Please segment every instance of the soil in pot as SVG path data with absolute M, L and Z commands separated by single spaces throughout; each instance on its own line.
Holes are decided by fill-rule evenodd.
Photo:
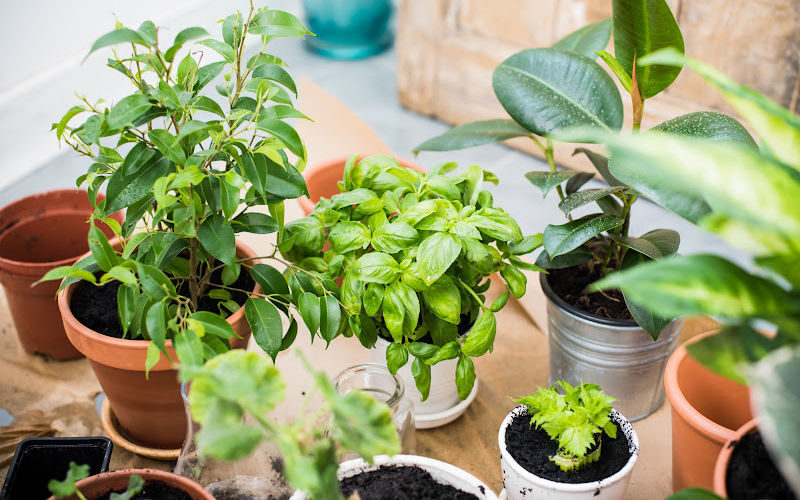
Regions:
M 160 481 L 150 480 L 145 482 L 145 484 L 141 492 L 131 497 L 131 500 L 190 500 L 193 498 L 181 489 L 170 486 Z M 110 492 L 94 500 L 110 500 L 112 491 Z M 113 491 L 113 493 L 121 493 L 126 490 Z
M 597 269 L 592 270 L 585 264 L 561 269 L 550 269 L 547 281 L 553 292 L 568 304 L 580 310 L 596 316 L 612 319 L 629 320 L 633 319 L 627 307 L 622 293 L 617 290 L 589 293 L 585 292 L 586 287 L 598 280 L 602 277 Z
M 623 468 L 629 460 L 631 455 L 629 442 L 627 437 L 617 422 L 617 436 L 614 440 L 603 434 L 601 443 L 602 449 L 599 460 L 576 471 L 564 472 L 549 458 L 558 452 L 558 444 L 551 439 L 544 430 L 530 426 L 530 416 L 526 413 L 515 417 L 507 427 L 505 437 L 506 448 L 517 463 L 530 473 L 547 480 L 563 483 L 587 483 L 601 480 L 611 476 Z
M 377 469 L 348 477 L 340 481 L 340 486 L 343 496 L 348 499 L 356 490 L 361 500 L 394 500 L 431 499 L 478 500 L 475 495 L 461 491 L 452 486 L 437 482 L 429 473 L 421 468 L 413 466 L 383 465 Z
M 745 500 L 767 498 L 778 500 L 792 500 L 796 498 L 769 455 L 759 432 L 752 432 L 744 436 L 740 441 L 731 443 L 735 448 L 732 452 L 726 475 L 726 488 L 728 497 L 732 500 Z
M 81 282 L 77 284 L 70 303 L 70 311 L 80 323 L 98 333 L 115 338 L 123 338 L 123 333 L 120 323 L 117 304 L 117 291 L 121 282 L 113 281 L 103 286 L 95 286 L 87 282 Z M 231 287 L 243 290 L 254 290 L 255 282 L 248 272 L 241 272 L 237 280 Z M 217 301 L 207 296 L 200 298 L 199 310 L 218 313 Z M 247 293 L 231 291 L 232 300 L 243 306 L 248 297 Z M 212 283 L 221 283 L 222 270 L 213 272 L 211 279 Z M 188 285 L 185 281 L 178 291 L 181 295 L 188 296 Z M 98 273 L 98 277 L 103 273 Z

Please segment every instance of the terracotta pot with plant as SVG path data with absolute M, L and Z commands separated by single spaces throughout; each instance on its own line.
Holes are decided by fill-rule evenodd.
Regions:
M 247 14 L 235 13 L 222 21 L 222 41 L 207 37 L 206 29 L 194 27 L 179 32 L 167 50 L 160 49 L 158 29 L 148 20 L 136 30 L 120 27 L 97 40 L 91 51 L 125 42 L 132 44 L 132 57 L 117 55 L 107 64 L 130 81 L 135 91 L 106 110 L 85 99 L 65 115 L 57 129 L 58 137 L 94 162 L 82 180 L 92 194 L 104 186 L 107 198 L 97 203 L 92 219 L 108 223 L 108 215 L 124 208 L 128 211 L 124 223 L 112 225 L 120 246 L 111 245 L 105 235 L 93 228 L 89 234 L 90 255 L 74 266 L 62 267 L 47 273 L 45 279 L 63 279 L 59 301 L 64 322 L 76 347 L 89 357 L 114 413 L 129 439 L 160 448 L 179 448 L 187 427 L 174 363 L 197 366 L 230 348 L 246 344 L 252 330 L 255 342 L 273 358 L 293 343 L 298 328 L 289 312 L 308 283 L 322 280 L 290 265 L 286 277 L 266 261 L 285 263 L 279 253 L 286 241 L 282 201 L 307 194 L 300 170 L 305 160 L 305 148 L 286 118 L 302 116 L 290 103 L 296 86 L 279 59 L 263 51 L 273 38 L 309 34 L 297 18 L 281 10 L 251 8 Z M 261 256 L 235 240 L 238 233 L 277 233 L 277 247 Z M 208 85 L 219 75 L 224 76 L 216 91 L 226 97 L 220 103 L 208 96 Z M 262 50 L 248 57 L 245 41 L 255 37 Z M 80 126 L 70 127 L 71 119 L 82 112 L 90 115 Z M 335 292 L 309 286 L 308 290 L 326 299 Z M 281 313 L 291 320 L 284 334 Z M 298 156 L 296 164 L 290 162 L 287 152 Z M 191 39 L 203 38 L 188 50 Z M 105 376 L 126 376 L 115 382 Z
M 57 360 L 75 359 L 83 355 L 67 340 L 54 297 L 58 288 L 57 283 L 41 283 L 34 287 L 35 283 L 55 267 L 73 264 L 83 254 L 88 251 L 87 236 L 89 229 L 88 220 L 94 209 L 86 190 L 66 189 L 35 194 L 16 201 L 0 209 L 0 278 L 21 346 L 28 352 L 45 354 Z M 100 223 L 99 228 L 109 237 L 113 236 L 112 228 Z M 122 213 L 117 213 L 110 216 L 118 224 L 122 223 Z M 96 201 L 102 201 L 104 195 L 96 194 Z
M 643 194 L 666 206 L 681 206 L 683 199 L 671 197 L 669 189 L 634 190 L 626 178 L 614 174 L 614 158 L 597 148 L 578 147 L 573 154 L 584 154 L 608 186 L 583 189 L 593 174 L 557 170 L 554 160 L 554 142 L 597 143 L 622 131 L 623 107 L 617 84 L 595 60 L 598 56 L 606 63 L 632 101 L 632 138 L 640 131 L 645 102 L 668 87 L 681 71 L 680 66 L 641 66 L 637 60 L 660 48 L 671 47 L 683 53 L 684 45 L 679 27 L 666 1 L 613 0 L 613 18 L 581 28 L 548 48 L 529 49 L 510 56 L 494 70 L 493 91 L 512 119 L 487 120 L 459 126 L 418 146 L 417 150 L 452 150 L 521 137 L 529 137 L 548 160 L 549 171 L 530 172 L 525 176 L 546 196 L 555 189 L 566 223 L 548 225 L 543 232 L 543 249 L 535 263 L 549 272 L 540 278 L 548 303 L 551 382 L 562 379 L 576 385 L 582 380 L 593 380 L 618 399 L 617 407 L 633 421 L 655 412 L 665 398 L 662 381 L 666 360 L 677 345 L 681 323 L 675 316 L 658 315 L 619 290 L 587 292 L 586 287 L 599 278 L 677 253 L 680 237 L 671 229 L 654 229 L 638 237 L 630 234 L 634 205 Z M 720 113 L 690 113 L 660 124 L 653 129 L 675 135 L 703 136 L 725 141 L 755 144 L 744 128 L 733 119 Z M 604 51 L 614 30 L 614 55 Z M 648 170 L 643 162 L 638 169 Z
M 346 317 L 341 329 L 324 331 L 322 336 L 330 343 L 338 334 L 355 335 L 373 354 L 373 361 L 385 363 L 393 374 L 399 372 L 415 405 L 417 428 L 441 425 L 457 417 L 467 407 L 458 403 L 474 394 L 476 377 L 472 358 L 491 352 L 496 334 L 495 313 L 503 308 L 510 295 L 521 297 L 526 291 L 526 277 L 519 269 L 538 269 L 515 255 L 529 252 L 541 242 L 535 235 L 524 238 L 517 224 L 503 209 L 494 206 L 491 194 L 480 187 L 484 181 L 496 181 L 494 175 L 475 165 L 457 175 L 446 175 L 457 167 L 454 163 L 439 165 L 426 174 L 400 166 L 392 157 L 377 155 L 359 160 L 352 156 L 346 165 L 340 193 L 320 200 L 311 215 L 287 224 L 287 232 L 295 241 L 287 256 L 300 267 L 321 272 L 332 279 L 341 279 L 341 301 Z M 329 306 L 311 297 L 300 302 L 300 313 L 311 330 L 317 328 L 317 318 L 329 316 L 323 309 Z M 490 275 L 498 272 L 506 284 L 506 291 L 490 304 L 485 304 Z
M 688 349 L 691 356 L 714 372 L 750 387 L 752 407 L 767 449 L 795 494 L 800 494 L 800 428 L 797 424 L 800 405 L 800 289 L 796 265 L 800 256 L 800 211 L 796 208 L 800 193 L 800 117 L 752 89 L 741 86 L 705 64 L 668 49 L 642 60 L 641 65 L 686 65 L 716 87 L 761 137 L 761 150 L 749 144 L 723 143 L 695 138 L 649 133 L 636 138 L 614 137 L 607 142 L 615 159 L 613 174 L 629 181 L 635 189 L 645 193 L 654 189 L 672 189 L 672 199 L 683 199 L 686 207 L 694 207 L 694 211 L 673 210 L 752 254 L 755 266 L 746 269 L 724 257 L 708 254 L 677 256 L 644 265 L 608 277 L 595 285 L 600 289 L 621 289 L 630 298 L 661 315 L 712 315 L 724 323 L 720 332 L 693 343 Z M 698 396 L 709 399 L 719 388 L 710 382 Z M 766 321 L 776 331 L 767 335 L 755 329 Z M 646 172 L 636 167 L 647 163 Z M 704 483 L 710 479 L 710 469 Z

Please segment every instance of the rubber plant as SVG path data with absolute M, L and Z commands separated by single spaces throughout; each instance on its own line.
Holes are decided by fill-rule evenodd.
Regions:
M 286 119 L 305 118 L 291 103 L 297 89 L 282 60 L 264 51 L 274 38 L 303 36 L 310 34 L 295 16 L 279 10 L 251 7 L 247 15 L 237 12 L 221 21 L 222 39 L 209 38 L 205 29 L 196 26 L 182 30 L 166 45 L 160 31 L 148 20 L 136 30 L 121 26 L 97 39 L 89 54 L 105 47 L 116 47 L 106 64 L 130 82 L 133 92 L 112 105 L 82 99 L 54 127 L 57 137 L 92 162 L 87 172 L 76 183 L 86 184 L 92 197 L 104 187 L 107 198 L 97 204 L 92 217 L 113 227 L 121 245 L 117 251 L 98 229 L 89 232 L 90 257 L 75 266 L 55 269 L 43 279 L 66 279 L 62 287 L 81 279 L 98 286 L 118 281 L 118 313 L 125 338 L 151 340 L 147 355 L 148 371 L 166 353 L 165 340 L 172 339 L 180 361 L 200 365 L 204 360 L 227 350 L 234 331 L 224 319 L 241 307 L 231 294 L 244 293 L 246 316 L 258 344 L 273 358 L 293 342 L 298 327 L 288 311 L 295 305 L 300 274 L 313 292 L 325 297 L 334 296 L 314 273 L 289 266 L 285 276 L 268 264 L 237 258 L 235 238 L 238 233 L 277 233 L 278 248 L 286 241 L 283 202 L 308 193 L 301 173 L 307 153 L 299 136 Z M 247 272 L 262 289 L 262 294 L 234 287 L 241 272 Z M 260 259 L 286 264 L 277 248 Z M 115 223 L 108 215 L 122 209 L 127 210 L 124 224 Z M 284 335 L 279 312 L 288 316 L 290 323 Z M 77 115 L 89 116 L 77 126 L 70 125 Z M 249 57 L 248 41 L 255 41 L 258 49 Z M 212 275 L 221 271 L 221 280 L 212 281 Z M 206 299 L 212 302 L 211 307 L 200 307 Z
M 558 206 L 568 221 L 548 225 L 543 233 L 543 248 L 535 263 L 545 269 L 566 268 L 581 265 L 600 277 L 652 260 L 676 254 L 680 240 L 679 233 L 670 229 L 656 229 L 637 237 L 630 234 L 631 209 L 642 194 L 609 171 L 609 156 L 595 148 L 577 147 L 573 154 L 585 154 L 608 187 L 582 189 L 594 174 L 567 170 L 557 170 L 554 157 L 555 144 L 560 141 L 574 143 L 597 143 L 597 130 L 607 134 L 620 133 L 623 123 L 623 105 L 619 90 L 613 79 L 595 60 L 597 55 L 607 64 L 632 103 L 632 133 L 640 131 L 645 101 L 669 87 L 681 70 L 681 66 L 654 65 L 642 66 L 636 60 L 662 48 L 671 47 L 682 53 L 685 46 L 679 27 L 665 0 L 613 0 L 613 17 L 584 27 L 549 47 L 524 50 L 509 57 L 494 70 L 493 90 L 510 118 L 480 121 L 459 126 L 416 147 L 417 151 L 443 151 L 466 148 L 521 137 L 529 138 L 547 159 L 549 170 L 529 172 L 525 176 L 545 197 L 555 189 L 559 200 Z M 716 139 L 753 144 L 752 138 L 736 120 L 720 112 L 700 112 L 679 116 L 653 128 L 680 135 L 708 136 Z M 623 294 L 626 306 L 634 320 L 654 338 L 672 321 L 672 317 L 662 317 Z M 614 55 L 604 51 L 614 30 Z M 664 201 L 654 191 L 645 193 L 659 203 Z M 596 208 L 585 215 L 576 215 L 576 210 L 583 214 L 592 203 Z M 683 200 L 668 200 L 677 204 Z
M 614 398 L 604 394 L 598 385 L 585 383 L 574 387 L 564 381 L 558 381 L 555 385 L 545 388 L 540 388 L 534 394 L 514 400 L 517 404 L 525 405 L 531 418 L 530 425 L 545 431 L 551 440 L 558 443 L 558 452 L 549 459 L 565 472 L 576 471 L 589 464 L 598 461 L 601 455 L 603 433 L 612 439 L 616 439 L 617 427 L 610 417 Z
M 390 341 L 386 354 L 387 367 L 393 374 L 413 357 L 412 374 L 424 401 L 429 394 L 431 366 L 443 360 L 458 358 L 455 377 L 460 399 L 469 396 L 475 380 L 473 358 L 492 351 L 496 330 L 495 313 L 503 308 L 510 295 L 521 298 L 526 288 L 526 277 L 519 269 L 539 269 L 516 256 L 529 252 L 541 244 L 541 234 L 523 238 L 519 225 L 502 209 L 493 206 L 492 194 L 480 188 L 484 181 L 497 181 L 494 175 L 475 165 L 455 175 L 446 175 L 458 166 L 452 162 L 435 167 L 426 174 L 401 167 L 395 159 L 381 154 L 360 159 L 356 156 L 349 157 L 340 186 L 342 192 L 319 202 L 309 216 L 287 224 L 287 234 L 295 240 L 287 257 L 302 267 L 341 281 L 341 299 L 347 319 L 341 334 L 355 335 L 366 348 L 372 348 L 379 335 Z M 305 322 L 313 331 L 335 301 L 304 293 L 298 306 Z M 482 294 L 490 287 L 489 275 L 499 271 L 505 282 L 507 290 L 489 305 Z M 339 332 L 332 329 L 322 334 L 329 343 Z
M 800 390 L 797 383 L 800 372 L 800 275 L 797 264 L 800 258 L 800 117 L 755 90 L 739 85 L 713 68 L 674 51 L 661 51 L 642 60 L 641 65 L 687 65 L 717 89 L 761 138 L 760 150 L 742 144 L 718 143 L 691 137 L 678 137 L 654 131 L 637 138 L 621 137 L 609 138 L 608 144 L 614 156 L 611 172 L 642 192 L 657 190 L 673 198 L 687 200 L 692 212 L 667 204 L 673 211 L 753 255 L 753 265 L 745 268 L 720 256 L 705 254 L 673 257 L 616 274 L 596 283 L 597 289 L 619 288 L 636 301 L 662 315 L 712 315 L 725 323 L 720 333 L 690 346 L 688 353 L 715 372 L 749 385 L 761 434 L 779 469 L 796 493 L 800 494 L 800 427 L 796 424 L 800 408 Z M 754 330 L 766 322 L 776 328 L 775 335 L 765 335 Z M 636 167 L 643 163 L 649 165 L 645 171 Z
M 342 395 L 322 372 L 313 372 L 313 387 L 296 418 L 289 424 L 278 423 L 268 415 L 285 397 L 286 389 L 282 376 L 273 363 L 255 353 L 235 350 L 216 357 L 201 367 L 181 366 L 181 379 L 190 383 L 189 404 L 193 419 L 203 426 L 195 437 L 201 453 L 220 460 L 235 460 L 248 456 L 264 439 L 274 442 L 283 457 L 285 475 L 292 486 L 307 493 L 313 499 L 342 499 L 336 474 L 339 462 L 336 455 L 341 451 L 352 450 L 371 463 L 374 456 L 381 454 L 393 455 L 400 451 L 400 442 L 389 407 L 357 389 Z M 319 408 L 309 408 L 309 403 L 316 399 L 322 400 Z M 253 424 L 242 422 L 245 414 L 252 418 Z

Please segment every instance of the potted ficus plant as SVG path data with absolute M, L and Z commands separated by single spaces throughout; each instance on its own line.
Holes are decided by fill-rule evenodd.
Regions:
M 491 194 L 480 187 L 485 180 L 496 181 L 494 175 L 476 166 L 454 175 L 446 175 L 457 167 L 453 162 L 433 168 L 426 174 L 400 166 L 395 159 L 380 154 L 358 160 L 352 156 L 345 167 L 340 193 L 320 200 L 311 215 L 287 224 L 287 233 L 294 241 L 287 258 L 298 265 L 341 281 L 340 299 L 346 316 L 341 333 L 356 336 L 367 349 L 374 348 L 375 361 L 384 362 L 393 374 L 399 371 L 414 403 L 417 428 L 441 425 L 463 413 L 465 405 L 444 417 L 440 413 L 451 410 L 474 392 L 475 374 L 472 357 L 484 355 L 492 349 L 496 331 L 495 313 L 504 306 L 510 294 L 517 298 L 525 293 L 526 279 L 520 269 L 536 268 L 515 256 L 533 250 L 541 241 L 533 236 L 523 238 L 517 223 L 502 209 L 494 207 Z M 338 312 L 334 299 L 324 302 L 309 294 L 300 299 L 299 311 L 307 325 L 314 330 L 330 305 Z M 490 275 L 498 271 L 504 280 L 507 290 L 491 304 L 484 304 Z M 323 337 L 330 342 L 340 331 L 333 329 L 323 331 Z
M 798 375 L 800 368 L 800 290 L 796 264 L 800 255 L 796 242 L 800 239 L 800 212 L 796 209 L 800 190 L 800 154 L 800 117 L 754 90 L 737 84 L 711 67 L 672 51 L 662 51 L 641 61 L 642 65 L 687 65 L 715 87 L 761 137 L 761 151 L 741 144 L 722 144 L 695 138 L 648 133 L 636 139 L 615 136 L 607 141 L 615 159 L 611 172 L 643 191 L 660 189 L 688 201 L 694 212 L 676 212 L 753 255 L 754 269 L 748 270 L 722 257 L 708 254 L 674 257 L 609 276 L 595 285 L 599 289 L 617 288 L 659 314 L 707 314 L 720 318 L 724 325 L 720 332 L 694 343 L 689 354 L 717 373 L 750 386 L 753 410 L 766 447 L 794 494 L 800 494 L 800 460 L 797 453 Z M 769 335 L 754 329 L 764 319 L 776 329 Z M 649 164 L 645 173 L 635 168 L 642 162 Z M 728 490 L 727 494 L 733 499 L 738 492 Z
M 539 498 L 592 498 L 599 495 L 603 498 L 622 498 L 639 453 L 637 436 L 630 422 L 611 407 L 615 398 L 605 395 L 598 385 L 585 383 L 574 387 L 560 380 L 557 385 L 539 389 L 535 394 L 513 400 L 521 405 L 509 413 L 500 428 L 499 439 L 504 486 L 508 499 Z
M 277 423 L 268 415 L 285 396 L 285 385 L 279 371 L 267 359 L 252 352 L 231 351 L 209 361 L 202 367 L 181 366 L 182 379 L 191 383 L 188 399 L 192 417 L 202 427 L 195 437 L 200 453 L 221 460 L 236 460 L 248 455 L 264 440 L 274 441 L 283 458 L 283 472 L 289 484 L 297 490 L 292 498 L 337 499 L 350 496 L 353 489 L 346 480 L 357 472 L 367 473 L 384 465 L 396 463 L 428 475 L 428 482 L 433 477 L 441 483 L 443 497 L 452 497 L 456 487 L 479 492 L 483 483 L 456 468 L 434 460 L 400 455 L 388 457 L 400 450 L 400 440 L 389 407 L 356 388 L 341 394 L 323 373 L 313 372 L 313 383 L 307 401 L 318 395 L 322 406 L 312 409 L 307 404 L 291 423 Z M 338 464 L 338 453 L 352 451 L 363 458 Z M 375 497 L 362 490 L 358 493 L 363 500 Z M 252 424 L 242 419 L 246 415 L 252 419 Z M 415 488 L 413 480 L 404 488 Z M 491 493 L 478 498 L 494 498 Z M 449 474 L 449 481 L 441 477 Z
M 282 261 L 277 248 L 262 256 L 236 240 L 241 233 L 277 233 L 278 247 L 285 241 L 283 202 L 307 193 L 300 171 L 305 162 L 305 147 L 286 119 L 304 116 L 293 108 L 291 94 L 297 91 L 281 60 L 264 51 L 271 39 L 309 34 L 297 18 L 281 10 L 251 8 L 247 14 L 237 12 L 222 21 L 222 41 L 210 37 L 204 28 L 192 27 L 179 32 L 172 43 L 165 44 L 154 24 L 148 21 L 135 30 L 121 26 L 97 40 L 90 51 L 124 44 L 107 63 L 131 83 L 134 92 L 108 107 L 82 99 L 82 104 L 70 109 L 55 129 L 59 138 L 93 161 L 87 173 L 79 179 L 93 194 L 105 187 L 106 198 L 97 202 L 93 218 L 111 225 L 117 238 L 110 242 L 98 229 L 89 231 L 90 254 L 77 265 L 54 269 L 44 279 L 64 279 L 58 303 L 71 342 L 90 360 L 123 433 L 139 444 L 157 448 L 179 449 L 186 426 L 174 362 L 196 365 L 232 347 L 244 346 L 253 330 L 255 342 L 273 358 L 293 342 L 298 328 L 288 312 L 302 291 L 330 298 L 335 292 L 309 285 L 313 272 L 289 267 L 288 278 L 264 261 Z M 125 208 L 125 222 L 113 224 L 108 215 Z M 248 40 L 255 39 L 261 50 L 248 56 Z M 78 114 L 90 115 L 78 126 L 69 125 Z M 284 334 L 281 312 L 291 321 Z M 218 74 L 224 78 L 209 91 Z
M 557 170 L 554 159 L 554 142 L 601 143 L 594 131 L 612 134 L 621 131 L 623 120 L 622 98 L 613 78 L 594 60 L 599 54 L 632 100 L 632 136 L 640 130 L 645 102 L 668 87 L 678 75 L 681 66 L 641 66 L 635 61 L 660 48 L 671 47 L 683 53 L 683 39 L 676 21 L 665 0 L 649 1 L 645 6 L 632 0 L 613 0 L 613 18 L 584 27 L 548 48 L 528 49 L 513 55 L 496 67 L 493 78 L 494 92 L 511 118 L 476 122 L 460 126 L 421 144 L 415 149 L 437 151 L 458 149 L 520 137 L 529 137 L 547 159 L 549 171 L 530 172 L 525 176 L 546 196 L 555 190 L 566 222 L 548 225 L 543 232 L 543 248 L 535 263 L 548 271 L 539 277 L 548 302 L 551 381 L 564 379 L 574 384 L 582 380 L 592 380 L 619 396 L 618 407 L 633 421 L 653 413 L 665 398 L 661 381 L 666 360 L 677 344 L 681 323 L 672 316 L 659 316 L 616 289 L 589 293 L 585 287 L 598 279 L 651 260 L 675 254 L 679 246 L 679 234 L 671 229 L 655 229 L 637 237 L 630 233 L 633 206 L 643 193 L 657 202 L 678 206 L 686 200 L 664 198 L 658 190 L 639 192 L 610 172 L 608 155 L 596 149 L 576 148 L 574 154 L 584 153 L 608 186 L 584 189 L 592 174 Z M 669 133 L 701 136 L 753 144 L 752 138 L 738 122 L 724 114 L 707 112 L 682 115 L 654 127 Z M 614 56 L 604 50 L 614 30 Z

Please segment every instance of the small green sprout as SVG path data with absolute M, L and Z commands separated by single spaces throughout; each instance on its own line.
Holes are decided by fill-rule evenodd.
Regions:
M 559 381 L 556 385 L 562 389 L 563 394 L 554 386 L 540 389 L 532 395 L 513 400 L 526 406 L 531 417 L 531 425 L 544 430 L 553 441 L 557 441 L 559 446 L 557 454 L 549 458 L 564 471 L 572 471 L 599 460 L 601 451 L 601 439 L 603 431 L 612 439 L 616 438 L 617 427 L 610 417 L 611 405 L 615 398 L 605 395 L 597 384 L 584 384 L 574 387 L 564 381 Z
M 55 498 L 65 498 L 73 495 L 77 496 L 80 500 L 87 500 L 85 496 L 77 488 L 76 483 L 81 480 L 89 477 L 89 465 L 79 465 L 71 461 L 65 479 L 61 481 L 53 479 L 49 481 L 48 488 Z M 130 476 L 128 488 L 123 493 L 111 493 L 110 500 L 130 500 L 143 489 L 144 481 L 140 476 L 134 474 Z

